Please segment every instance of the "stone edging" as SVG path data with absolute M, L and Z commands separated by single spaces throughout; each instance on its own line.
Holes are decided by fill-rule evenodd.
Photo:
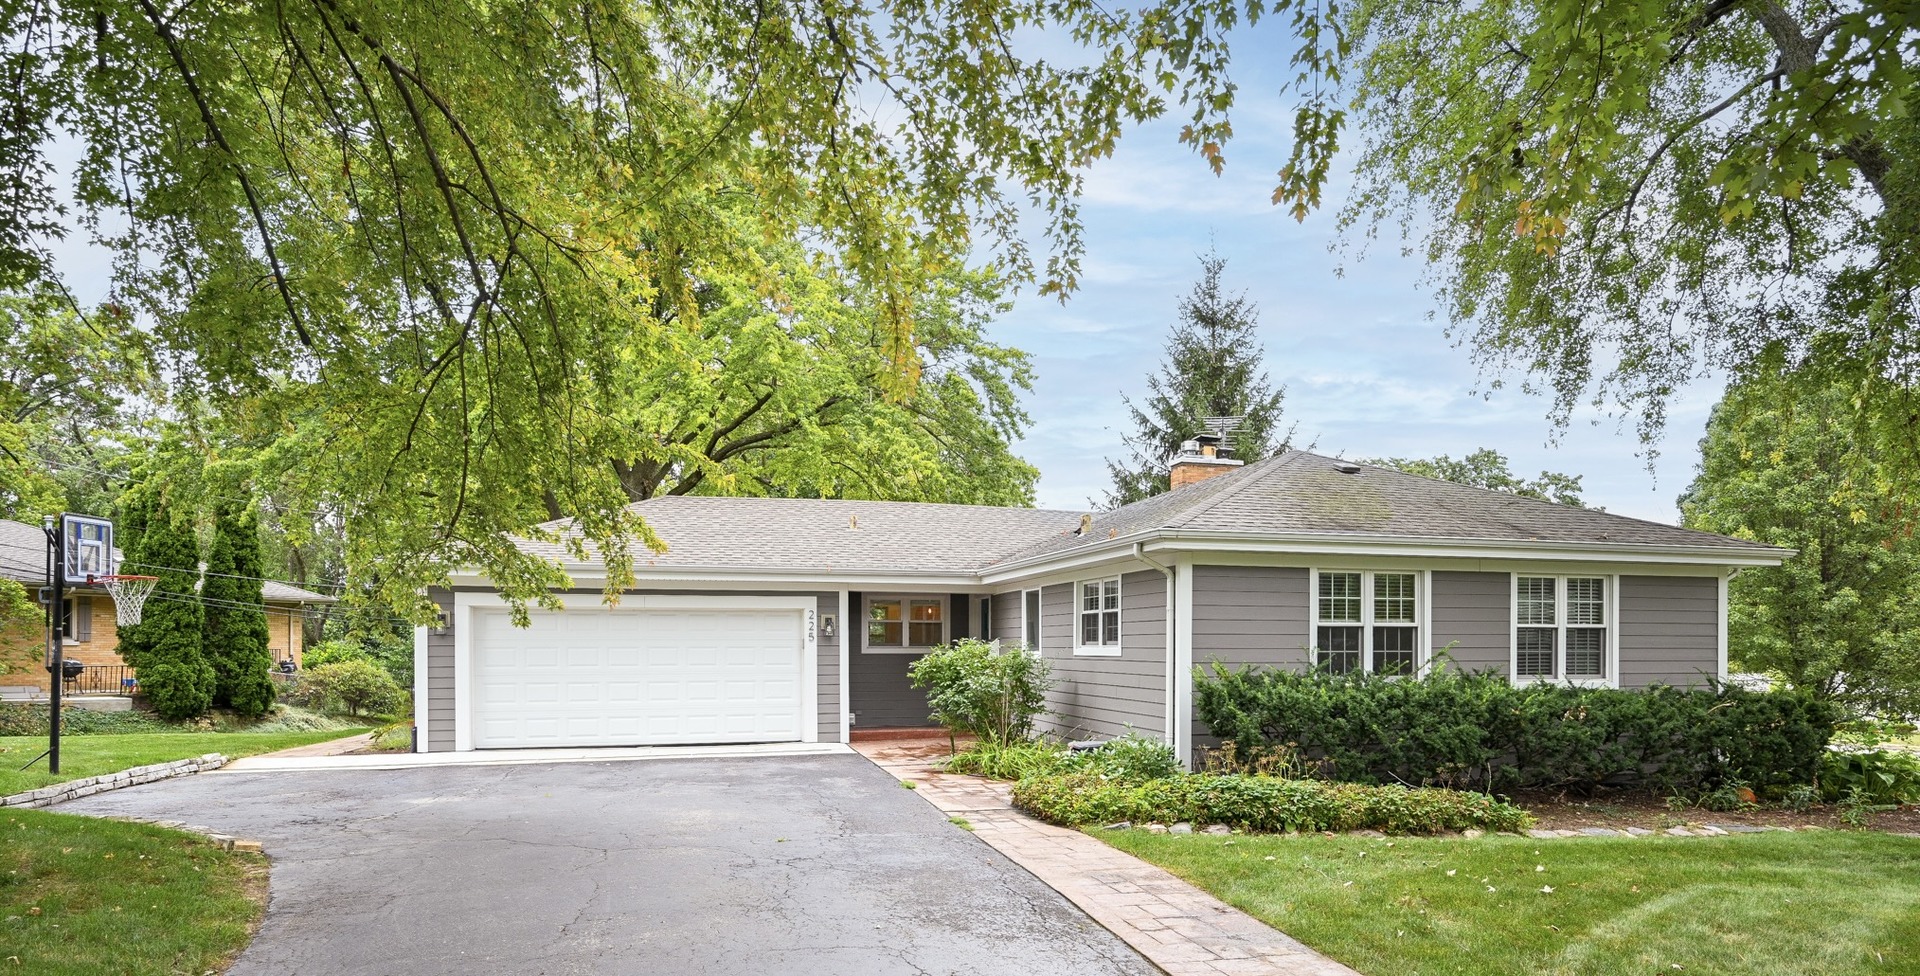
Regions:
M 239 839 L 231 835 L 220 833 L 209 827 L 187 823 L 183 821 L 129 816 L 110 816 L 105 818 L 129 823 L 146 824 L 199 835 L 224 850 L 241 852 L 264 853 L 262 843 L 256 840 Z
M 201 756 L 133 768 L 99 776 L 64 782 L 0 798 L 0 807 L 43 807 L 102 792 L 220 768 L 228 763 L 228 758 L 216 752 Z

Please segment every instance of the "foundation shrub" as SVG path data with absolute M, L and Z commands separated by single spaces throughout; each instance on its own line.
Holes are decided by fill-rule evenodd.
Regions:
M 1189 822 L 1197 826 L 1219 824 L 1256 832 L 1377 830 L 1399 834 L 1428 834 L 1459 830 L 1520 831 L 1533 823 L 1525 810 L 1483 794 L 1435 788 L 1361 785 L 1243 775 L 1187 775 L 1130 783 L 1082 773 L 1024 779 L 1013 790 L 1014 806 L 1040 819 L 1067 827 L 1124 822 Z
M 953 730 L 974 735 L 985 744 L 1012 745 L 1032 737 L 1036 720 L 1045 711 L 1045 695 L 1052 681 L 1046 660 L 1028 652 L 1023 647 L 973 639 L 960 639 L 936 648 L 907 666 L 912 687 L 927 690 L 932 719 Z
M 1360 783 L 1401 783 L 1486 791 L 1525 788 L 1590 790 L 1601 785 L 1638 787 L 1659 795 L 1704 793 L 1737 781 L 1772 796 L 1813 781 L 1840 713 L 1832 705 L 1794 691 L 1750 692 L 1732 686 L 1697 690 L 1657 686 L 1642 690 L 1570 687 L 1552 684 L 1514 686 L 1500 675 L 1443 669 L 1418 679 L 1216 666 L 1195 671 L 1196 715 L 1243 757 L 1286 755 L 1294 772 L 1322 779 Z

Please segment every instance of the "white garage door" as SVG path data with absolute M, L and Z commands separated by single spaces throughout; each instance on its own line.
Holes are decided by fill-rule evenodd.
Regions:
M 475 748 L 765 742 L 801 739 L 802 614 L 791 610 L 648 610 L 533 611 L 529 628 L 516 628 L 505 612 L 475 612 L 472 649 L 473 743 Z

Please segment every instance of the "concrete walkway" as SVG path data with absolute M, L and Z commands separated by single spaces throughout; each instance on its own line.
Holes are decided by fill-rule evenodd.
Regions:
M 1359 976 L 1354 972 L 1171 874 L 1078 831 L 1047 825 L 1011 809 L 1009 785 L 975 777 L 940 774 L 932 763 L 948 754 L 945 742 L 856 742 L 854 749 L 897 778 L 914 784 L 916 793 L 949 816 L 965 819 L 979 838 L 1053 888 L 1171 976 Z

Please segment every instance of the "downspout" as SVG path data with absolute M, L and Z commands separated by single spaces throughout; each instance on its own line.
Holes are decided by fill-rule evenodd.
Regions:
M 1165 675 L 1164 731 L 1163 736 L 1166 742 L 1177 747 L 1176 724 L 1176 656 L 1175 652 L 1177 611 L 1176 600 L 1175 570 L 1148 557 L 1145 552 L 1143 542 L 1134 542 L 1133 553 L 1136 560 L 1161 573 L 1166 578 L 1165 653 L 1166 664 Z

